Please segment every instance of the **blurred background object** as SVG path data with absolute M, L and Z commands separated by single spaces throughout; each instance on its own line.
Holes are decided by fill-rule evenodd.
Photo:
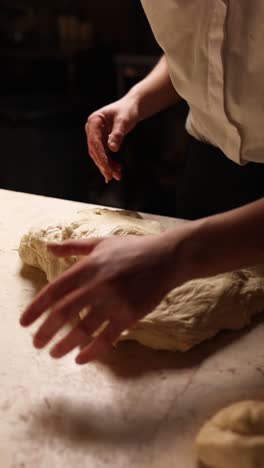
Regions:
M 153 37 L 139 0 L 88 0 L 65 1 L 61 0 L 2 0 L 0 8 L 0 149 L 1 155 L 0 188 L 22 191 L 56 197 L 141 210 L 156 213 L 173 215 L 175 187 L 181 176 L 186 140 L 184 125 L 187 108 L 183 103 L 139 125 L 127 139 L 118 156 L 126 162 L 123 182 L 106 184 L 88 156 L 84 127 L 88 114 L 121 96 L 134 84 L 146 75 L 159 59 L 161 53 Z

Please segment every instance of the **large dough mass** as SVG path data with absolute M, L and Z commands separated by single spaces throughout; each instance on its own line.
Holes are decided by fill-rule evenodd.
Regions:
M 210 468 L 264 468 L 264 402 L 258 401 L 244 401 L 232 405 L 224 409 L 219 412 L 203 426 L 196 439 L 196 447 L 199 460 L 206 464 Z
M 263 269 L 248 269 L 228 273 L 209 278 L 191 281 L 171 291 L 155 310 L 135 325 L 133 329 L 123 334 L 121 340 L 132 339 L 152 348 L 158 349 L 187 351 L 195 345 L 215 335 L 222 329 L 237 330 L 249 324 L 252 317 L 264 310 L 264 280 Z M 113 235 L 138 235 L 157 234 L 162 231 L 161 225 L 154 221 L 145 220 L 135 214 L 104 209 L 93 209 L 74 214 L 70 220 L 44 224 L 40 227 L 32 228 L 21 240 L 19 251 L 21 259 L 27 264 L 40 269 L 46 273 L 47 279 L 51 281 L 79 259 L 75 257 L 70 257 L 63 259 L 53 256 L 47 249 L 47 243 L 51 241 L 61 241 L 71 238 L 75 239 Z

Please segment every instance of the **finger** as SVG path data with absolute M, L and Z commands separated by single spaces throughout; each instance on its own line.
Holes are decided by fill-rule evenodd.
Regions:
M 109 147 L 107 140 L 107 134 L 110 130 L 111 127 L 109 128 L 106 127 L 103 116 L 99 115 L 92 118 L 87 125 L 86 130 L 87 135 L 89 135 L 88 142 L 88 146 L 89 152 L 95 163 L 104 176 L 107 183 L 113 176 L 116 180 L 120 180 L 122 176 L 121 171 L 121 165 L 115 162 L 108 156 L 106 147 Z M 105 172 L 105 168 L 101 166 L 104 162 L 111 170 L 111 176 Z M 94 126 L 96 122 L 97 127 Z M 97 132 L 94 130 L 97 129 Z M 102 150 L 101 152 L 100 147 Z
M 38 330 L 34 337 L 33 343 L 36 348 L 43 348 L 67 322 L 75 318 L 81 310 L 87 307 L 89 312 L 89 294 L 86 287 L 73 292 L 58 302 L 47 318 Z
M 110 180 L 112 177 L 112 173 L 106 151 L 102 142 L 106 139 L 104 134 L 107 130 L 105 124 L 103 115 L 96 115 L 89 119 L 85 127 L 87 138 L 88 149 L 89 153 L 94 161 L 105 177 L 106 179 Z
M 112 170 L 113 178 L 117 180 L 118 181 L 122 179 L 122 165 L 118 162 L 114 160 L 110 157 L 111 162 L 111 166 Z
M 56 242 L 52 242 L 47 245 L 48 250 L 56 256 L 61 257 L 80 255 L 87 255 L 91 253 L 97 246 L 102 240 L 98 238 L 90 238 L 88 239 L 83 239 L 79 240 L 73 239 L 66 241 L 58 243 Z
M 20 319 L 20 324 L 23 326 L 30 326 L 34 321 L 40 317 L 43 312 L 51 307 L 64 296 L 74 289 L 81 287 L 84 281 L 90 281 L 96 274 L 95 268 L 91 264 L 87 269 L 87 262 L 79 261 L 54 281 L 42 289 L 29 306 L 25 310 Z
M 113 172 L 113 177 L 116 181 L 120 181 L 122 178 L 122 173 L 117 172 Z
M 81 329 L 73 329 L 73 330 L 55 345 L 54 345 L 50 351 L 50 354 L 52 358 L 58 359 L 63 357 L 77 347 L 87 345 L 87 343 L 91 338 Z
M 112 175 L 113 177 L 111 165 L 107 155 L 106 154 L 104 148 L 102 144 L 98 139 L 95 144 L 95 141 L 89 152 L 93 160 L 100 171 L 104 177 L 106 182 L 108 182 L 112 179 Z
M 97 358 L 103 354 L 111 350 L 113 345 L 117 340 L 122 332 L 127 328 L 127 326 L 124 321 L 118 321 L 112 320 L 107 326 L 99 335 L 98 337 L 94 339 L 92 343 L 87 346 L 77 355 L 76 360 L 76 364 L 84 364 Z
M 114 160 L 110 157 L 111 166 L 113 171 L 114 172 L 118 172 L 116 173 L 121 174 L 122 170 L 122 166 L 119 162 Z
M 113 128 L 108 138 L 108 146 L 111 152 L 117 152 L 119 151 L 124 139 L 127 132 L 126 129 L 124 120 L 116 119 L 114 122 Z M 122 176 L 122 166 L 118 162 L 111 160 L 111 165 L 113 177 L 117 180 L 121 180 Z
M 82 346 L 87 343 L 89 339 L 102 325 L 107 319 L 107 311 L 97 308 L 93 308 L 85 319 L 81 320 L 78 325 L 52 348 L 50 352 L 51 356 L 55 358 L 60 358 L 68 353 L 78 346 Z
M 129 121 L 130 120 L 125 117 L 120 117 L 120 116 L 114 120 L 112 130 L 108 138 L 108 145 L 110 150 L 114 152 L 120 151 L 119 150 L 128 131 L 129 129 Z
M 121 149 L 120 148 L 125 136 L 125 133 L 123 129 L 122 124 L 119 123 L 114 125 L 113 130 L 109 136 L 108 139 L 108 143 L 109 149 L 113 152 L 117 152 Z

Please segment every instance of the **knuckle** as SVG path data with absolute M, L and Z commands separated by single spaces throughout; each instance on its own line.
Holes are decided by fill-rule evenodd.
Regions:
M 124 118 L 120 117 L 118 119 L 117 117 L 115 124 L 116 122 L 117 130 L 122 131 L 124 127 L 125 123 Z
M 89 275 L 94 274 L 94 275 L 98 273 L 102 266 L 102 264 L 100 261 L 100 257 L 96 252 L 92 252 L 89 257 L 89 263 L 86 264 L 86 274 Z
M 128 117 L 127 116 L 123 116 L 121 122 L 122 126 L 125 127 L 129 124 L 130 121 Z
M 86 132 L 88 132 L 89 131 L 92 124 L 94 124 L 94 123 L 96 119 L 96 113 L 91 114 L 87 119 L 87 123 L 86 121 L 85 128 Z
M 123 131 L 122 133 L 121 129 L 117 130 L 116 129 L 113 135 L 113 138 L 115 139 L 119 139 L 118 140 L 122 138 L 123 136 Z
M 93 121 L 96 114 L 94 113 L 92 113 L 92 114 L 88 116 L 87 123 L 86 124 L 88 125 Z

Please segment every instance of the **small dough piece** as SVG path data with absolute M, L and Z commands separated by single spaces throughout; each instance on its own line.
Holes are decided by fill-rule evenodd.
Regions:
M 264 272 L 256 268 L 228 273 L 209 278 L 190 281 L 170 292 L 156 309 L 138 323 L 129 331 L 123 333 L 120 340 L 136 340 L 142 344 L 155 349 L 187 351 L 197 344 L 215 335 L 222 329 L 237 330 L 249 324 L 252 317 L 264 310 Z M 25 263 L 41 269 L 46 273 L 48 281 L 51 281 L 79 259 L 75 257 L 59 258 L 52 255 L 47 249 L 47 242 L 114 235 L 137 235 L 158 234 L 163 231 L 159 223 L 143 219 L 134 213 L 104 209 L 93 209 L 74 215 L 70 221 L 51 223 L 41 228 L 33 228 L 21 240 L 19 251 L 20 256 Z
M 196 446 L 198 459 L 210 468 L 264 468 L 264 401 L 242 401 L 234 404 L 220 411 L 202 427 L 196 439 Z

